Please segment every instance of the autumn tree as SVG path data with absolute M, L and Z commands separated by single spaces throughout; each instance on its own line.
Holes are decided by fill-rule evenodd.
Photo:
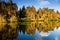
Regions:
M 31 6 L 27 7 L 26 12 L 26 16 L 30 18 L 31 20 L 35 20 L 36 18 L 36 13 L 37 15 L 36 10 L 34 6 L 30 7 Z

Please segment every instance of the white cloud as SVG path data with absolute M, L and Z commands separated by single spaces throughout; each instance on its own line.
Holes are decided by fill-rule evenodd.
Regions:
M 56 35 L 55 40 L 59 40 L 59 39 Z
M 48 1 L 40 1 L 40 3 L 38 4 L 45 6 L 45 5 L 49 5 L 51 3 Z
M 36 0 L 40 6 L 43 6 L 51 4 L 48 0 Z
M 49 36 L 50 33 L 46 32 L 42 32 L 40 33 L 41 37 L 42 37 L 46 36 L 44 37 Z

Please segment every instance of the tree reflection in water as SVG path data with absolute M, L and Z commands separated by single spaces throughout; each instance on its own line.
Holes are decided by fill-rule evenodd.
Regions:
M 20 33 L 22 31 L 25 35 L 26 25 L 19 25 L 18 29 L 20 30 Z
M 0 30 L 0 40 L 13 40 L 13 38 L 17 37 L 17 32 L 16 27 L 12 27 L 11 25 L 7 24 Z
M 37 25 L 37 29 L 41 32 L 42 31 L 44 32 L 53 31 L 55 27 L 56 28 L 60 27 L 60 22 L 51 22 L 47 23 L 41 22 L 43 23 L 38 23 Z
M 23 22 L 18 23 L 20 24 L 16 23 L 0 23 L 0 40 L 12 40 L 18 36 L 19 34 L 17 33 L 22 31 L 25 35 L 26 32 L 29 36 L 30 34 L 34 35 L 36 31 L 36 29 L 40 32 L 44 31 L 43 32 L 53 31 L 55 29 L 53 28 L 58 28 L 60 26 L 60 22 L 47 22 L 49 23 L 41 22 L 29 22 L 31 23 L 27 22 L 29 23 Z
M 49 23 L 45 23 L 45 22 L 37 22 L 37 23 L 36 22 L 31 22 L 30 24 L 27 25 L 27 24 L 24 25 L 22 22 L 19 27 L 20 28 L 20 31 L 24 32 L 24 31 L 27 32 L 27 34 L 34 34 L 37 28 L 39 32 L 43 31 L 43 32 L 53 31 L 54 30 L 54 28 L 58 28 L 60 26 L 60 22 L 49 22 Z M 23 31 L 23 30 L 25 30 Z M 21 25 L 22 24 L 22 25 Z
M 21 25 L 20 23 L 19 29 L 20 27 L 20 31 L 24 32 L 23 33 L 27 32 L 27 34 L 34 34 L 36 30 L 35 23 L 36 22 L 34 22 L 29 24 L 27 25 L 28 24 L 23 25 L 25 24 Z

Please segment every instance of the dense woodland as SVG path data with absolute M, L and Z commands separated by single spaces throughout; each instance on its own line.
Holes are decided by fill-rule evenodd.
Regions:
M 12 2 L 12 0 L 9 0 L 9 2 L 0 1 L 0 5 L 1 3 L 0 8 L 0 20 L 3 20 L 0 22 L 4 22 L 8 21 L 6 22 L 19 21 L 42 21 L 47 22 L 48 20 L 53 21 L 58 21 L 56 20 L 60 21 L 60 15 L 59 11 L 54 11 L 54 9 L 44 8 L 41 9 L 40 7 L 36 12 L 36 10 L 34 6 L 29 6 L 25 8 L 25 6 L 23 6 L 22 9 L 21 7 L 19 11 L 18 8 L 17 4 Z
M 54 9 L 45 8 L 41 9 L 42 8 L 38 9 L 38 10 L 37 12 L 34 6 L 30 7 L 27 7 L 26 10 L 23 5 L 23 8 L 19 10 L 19 15 L 20 13 L 19 17 L 22 18 L 26 18 L 26 17 L 31 19 L 32 20 L 39 20 L 37 21 L 42 20 L 46 21 L 49 20 L 56 20 L 60 19 L 60 15 L 59 11 L 54 11 Z M 22 11 L 23 9 L 24 8 L 24 11 Z M 22 15 L 22 16 L 21 17 L 21 15 Z

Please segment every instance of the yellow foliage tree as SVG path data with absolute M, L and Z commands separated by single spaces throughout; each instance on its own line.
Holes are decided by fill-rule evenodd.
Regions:
M 17 20 L 18 20 L 16 16 L 12 15 L 9 20 L 11 22 L 17 22 Z

